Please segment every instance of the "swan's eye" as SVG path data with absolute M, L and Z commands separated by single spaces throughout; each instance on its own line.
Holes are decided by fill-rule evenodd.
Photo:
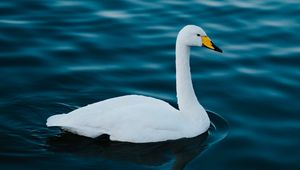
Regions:
M 196 35 L 200 37 L 200 34 L 198 34 Z

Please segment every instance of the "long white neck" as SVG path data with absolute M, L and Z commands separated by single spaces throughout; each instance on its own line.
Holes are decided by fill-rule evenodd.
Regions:
M 202 108 L 198 101 L 194 91 L 192 81 L 190 69 L 190 47 L 185 45 L 181 43 L 180 39 L 178 36 L 176 43 L 176 83 L 177 99 L 179 110 L 185 112 L 189 113 L 192 112 L 196 112 L 200 107 Z

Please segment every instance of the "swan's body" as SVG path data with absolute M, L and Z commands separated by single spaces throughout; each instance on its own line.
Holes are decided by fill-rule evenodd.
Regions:
M 102 134 L 109 134 L 111 140 L 124 141 L 128 141 L 137 143 L 161 141 L 173 139 L 178 139 L 184 137 L 192 137 L 206 131 L 209 124 L 208 118 L 205 122 L 196 121 L 201 119 L 190 118 L 181 113 L 164 101 L 149 97 L 134 95 L 123 96 L 109 99 L 83 107 L 66 114 L 55 115 L 49 118 L 47 125 L 50 126 L 59 126 L 68 131 L 81 135 L 93 138 L 100 136 Z M 204 127 L 202 123 L 207 123 Z
M 206 132 L 210 125 L 210 120 L 205 110 L 199 103 L 194 92 L 191 78 L 189 62 L 190 46 L 203 46 L 221 52 L 208 38 L 205 33 L 200 27 L 190 25 L 183 28 L 178 35 L 176 45 L 176 81 L 177 95 L 179 110 L 174 108 L 166 102 L 150 97 L 135 95 L 128 95 L 109 99 L 86 106 L 75 110 L 67 114 L 60 114 L 49 117 L 47 121 L 47 126 L 58 126 L 65 130 L 76 134 L 93 138 L 97 137 L 103 134 L 109 134 L 111 140 L 139 143 L 154 142 L 184 138 L 194 137 L 202 133 Z

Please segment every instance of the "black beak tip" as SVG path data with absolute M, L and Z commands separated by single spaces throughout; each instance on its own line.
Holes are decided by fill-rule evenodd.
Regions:
M 214 44 L 213 43 L 214 50 L 218 52 L 223 53 L 223 51 L 218 47 Z
M 223 49 L 222 51 L 221 49 L 217 47 L 216 49 L 215 47 L 215 51 L 222 53 L 223 53 Z

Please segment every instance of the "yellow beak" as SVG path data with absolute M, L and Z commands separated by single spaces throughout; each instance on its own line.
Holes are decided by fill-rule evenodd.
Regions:
M 215 51 L 222 53 L 223 51 L 219 48 L 212 42 L 208 36 L 203 36 L 201 37 L 202 41 L 202 46 Z

